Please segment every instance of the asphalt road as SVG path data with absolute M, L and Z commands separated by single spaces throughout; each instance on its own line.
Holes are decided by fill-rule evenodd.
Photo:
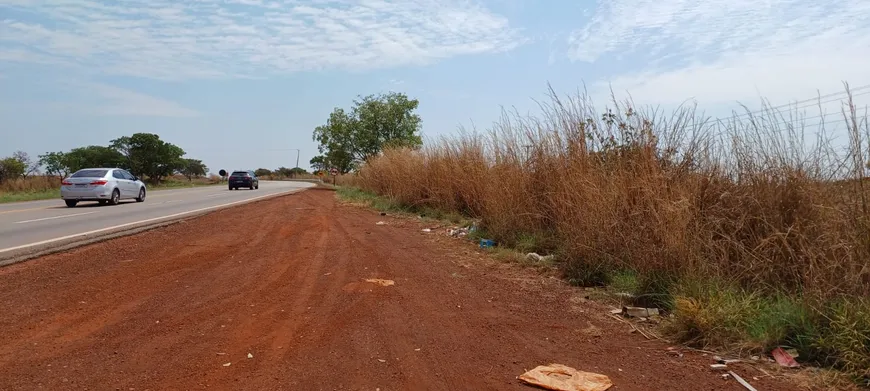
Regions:
M 292 191 L 313 186 L 313 183 L 284 181 L 261 181 L 258 190 L 241 189 L 230 191 L 226 186 L 214 186 L 183 189 L 151 191 L 142 204 L 129 199 L 115 206 L 102 206 L 94 202 L 83 202 L 73 208 L 67 208 L 61 199 L 4 204 L 0 204 L 0 257 L 26 250 L 31 247 L 43 246 L 78 236 L 85 236 L 95 231 L 102 232 L 152 221 L 156 222 L 229 204 L 238 204 L 258 198 Z

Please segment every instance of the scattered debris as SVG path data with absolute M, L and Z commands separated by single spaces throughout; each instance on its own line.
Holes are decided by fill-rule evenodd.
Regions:
M 396 283 L 392 280 L 378 279 L 366 279 L 365 281 L 369 283 L 372 283 L 377 284 L 383 286 L 391 286 L 395 284 Z
M 734 363 L 742 362 L 742 360 L 736 359 L 724 359 L 718 356 L 714 356 L 713 358 L 716 362 L 720 364 L 724 364 L 728 365 Z
M 225 367 L 227 367 L 231 365 L 231 362 L 229 362 L 222 365 Z
M 384 359 L 378 359 L 378 361 L 382 363 L 386 363 L 388 361 Z
M 254 356 L 250 353 L 248 353 L 247 356 L 248 359 L 252 359 L 253 357 Z
M 421 230 L 423 231 L 421 232 L 428 233 L 432 231 L 430 228 L 425 228 Z
M 727 370 L 728 368 L 726 364 L 713 364 L 709 367 L 713 370 Z
M 386 216 L 387 215 L 386 212 L 381 212 L 380 215 L 382 216 Z
M 378 225 L 384 225 L 387 224 L 383 221 L 379 221 L 375 224 Z
M 682 352 L 676 348 L 674 347 L 668 347 L 667 349 L 667 353 L 671 355 L 676 356 L 681 358 L 684 356 Z
M 215 354 L 221 356 L 226 355 L 227 354 L 223 352 L 219 352 Z
M 543 256 L 533 252 L 532 253 L 528 253 L 526 256 L 527 259 L 534 262 L 549 262 L 553 260 L 555 256 L 551 255 Z
M 495 246 L 496 244 L 497 243 L 493 240 L 489 239 L 481 239 L 479 244 L 480 248 L 490 248 Z
M 780 366 L 790 368 L 795 368 L 800 367 L 800 364 L 796 362 L 791 354 L 780 347 L 776 347 L 771 353 L 775 360 Z
M 456 228 L 452 229 L 449 229 L 447 233 L 448 233 L 448 236 L 455 237 L 463 237 L 468 235 L 468 229 L 466 228 Z
M 580 371 L 564 365 L 558 364 L 550 364 L 545 366 L 539 366 L 519 376 L 518 379 L 526 383 L 550 390 L 557 391 L 603 391 L 609 389 L 613 384 L 609 377 L 599 374 Z
M 646 318 L 659 315 L 659 310 L 656 308 L 630 307 L 623 307 L 622 312 L 626 317 Z
M 756 391 L 758 390 L 751 386 L 751 385 L 738 375 L 732 371 L 729 371 L 728 374 L 735 378 L 740 384 L 744 386 L 747 390 L 752 391 Z
M 413 350 L 417 352 L 421 351 L 421 349 L 420 348 L 416 348 L 416 349 Z

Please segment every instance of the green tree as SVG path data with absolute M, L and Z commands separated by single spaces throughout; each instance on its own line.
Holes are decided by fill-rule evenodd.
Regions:
M 208 170 L 207 166 L 200 160 L 187 158 L 188 159 L 183 159 L 183 164 L 180 173 L 186 177 L 190 181 L 192 181 L 192 178 L 205 176 Z
M 157 134 L 145 133 L 136 133 L 131 136 L 127 136 L 112 140 L 110 146 L 124 156 L 131 171 L 136 175 L 145 176 L 154 184 L 159 184 L 160 180 L 183 168 L 185 163 L 182 157 L 185 153 L 183 149 L 173 144 L 163 141 Z
M 128 169 L 130 168 L 122 154 L 113 148 L 104 146 L 91 145 L 90 146 L 75 148 L 59 157 L 59 164 L 66 169 L 67 174 L 86 168 L 95 168 L 99 167 L 108 168 L 123 168 Z
M 67 158 L 65 152 L 50 152 L 38 156 L 38 164 L 44 167 L 45 171 L 48 175 L 65 177 L 69 175 L 69 168 L 66 161 Z
M 354 105 L 349 113 L 340 108 L 335 108 L 324 125 L 318 126 L 313 133 L 313 140 L 317 142 L 320 154 L 318 162 L 323 168 L 334 168 L 343 173 L 350 172 L 361 163 L 379 154 L 386 147 L 406 147 L 417 148 L 422 145 L 421 128 L 421 118 L 415 112 L 419 105 L 418 100 L 408 98 L 405 94 L 392 92 L 376 96 L 371 95 L 354 100 Z
M 26 165 L 18 159 L 14 157 L 8 157 L 0 160 L 0 183 L 10 180 L 16 179 L 24 175 L 27 169 Z
M 259 177 L 264 176 L 268 176 L 273 174 L 271 170 L 264 168 L 259 168 L 255 170 L 255 175 Z
M 319 155 L 312 158 L 309 162 L 312 169 L 315 173 L 326 170 L 327 169 L 325 156 Z

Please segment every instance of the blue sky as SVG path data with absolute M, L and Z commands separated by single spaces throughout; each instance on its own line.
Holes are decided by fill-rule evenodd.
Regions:
M 458 125 L 486 127 L 499 117 L 502 105 L 534 113 L 550 82 L 559 93 L 571 93 L 584 86 L 598 103 L 605 104 L 611 87 L 621 99 L 628 92 L 636 102 L 670 108 L 692 98 L 710 115 L 726 115 L 740 101 L 754 108 L 762 95 L 776 105 L 842 91 L 842 80 L 854 87 L 870 85 L 870 0 L 833 0 L 822 3 L 799 0 L 605 0 L 597 1 L 529 0 L 356 0 L 0 0 L 0 157 L 21 149 L 33 155 L 91 144 L 105 145 L 112 138 L 137 132 L 153 132 L 185 149 L 190 157 L 202 159 L 212 170 L 295 165 L 296 152 L 277 149 L 301 148 L 301 167 L 317 152 L 310 135 L 335 106 L 348 107 L 356 96 L 395 90 L 419 99 L 424 133 L 428 138 L 456 131 Z M 870 103 L 860 92 L 856 99 L 861 105 Z M 837 112 L 839 102 L 832 102 L 826 110 Z

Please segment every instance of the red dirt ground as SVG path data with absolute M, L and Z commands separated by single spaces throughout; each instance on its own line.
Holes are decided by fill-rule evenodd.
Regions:
M 373 212 L 336 203 L 333 191 L 312 190 L 213 213 L 157 230 L 89 246 L 0 269 L 0 389 L 7 390 L 196 390 L 200 389 L 273 390 L 531 390 L 516 379 L 523 371 L 552 362 L 610 376 L 615 385 L 611 390 L 744 390 L 735 380 L 725 380 L 709 369 L 710 358 L 688 352 L 683 358 L 667 355 L 666 344 L 630 332 L 630 327 L 608 317 L 605 307 L 580 299 L 584 291 L 566 286 L 560 281 L 495 263 L 465 242 L 419 231 L 418 222 L 379 216 Z M 759 390 L 794 389 L 781 382 L 747 366 L 735 370 Z M 381 286 L 363 281 L 369 278 L 391 279 L 396 285 Z

